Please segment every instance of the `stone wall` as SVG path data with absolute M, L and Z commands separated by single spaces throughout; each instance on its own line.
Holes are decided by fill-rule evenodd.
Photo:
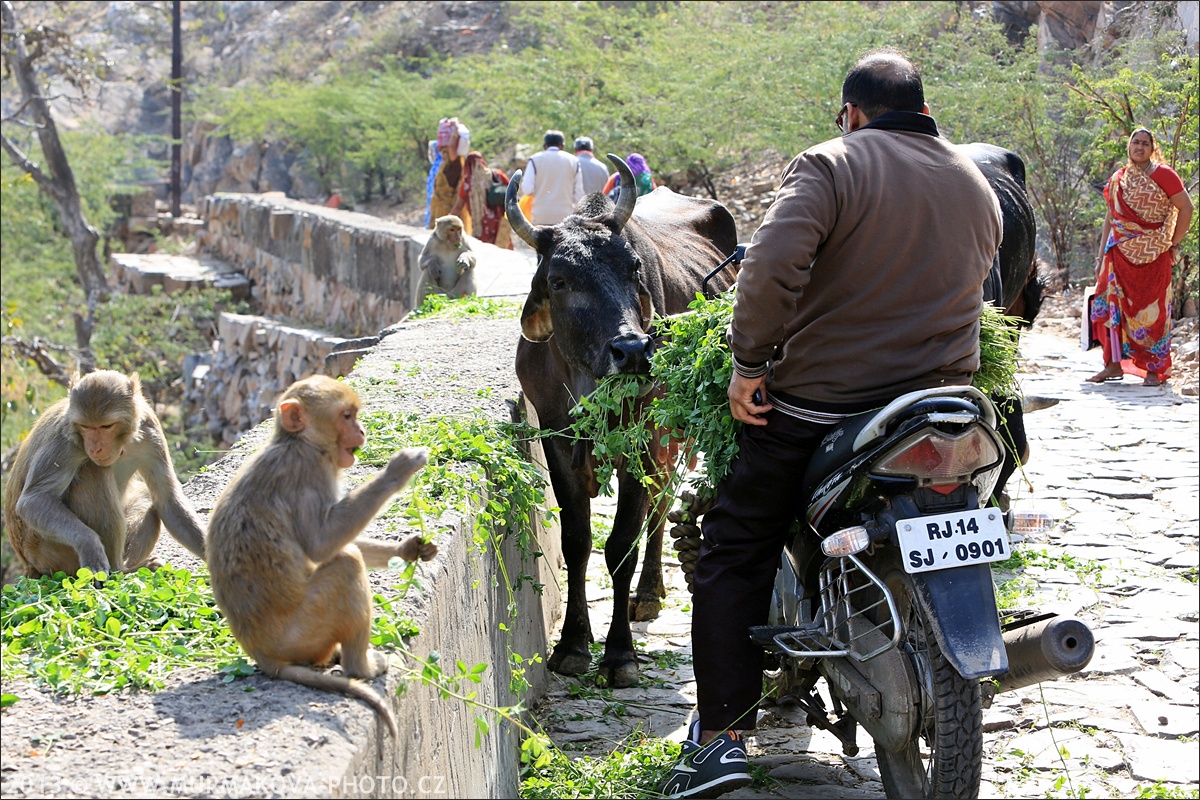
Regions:
M 194 356 L 185 367 L 185 411 L 191 424 L 204 425 L 215 440 L 228 446 L 233 444 L 243 431 L 271 417 L 275 401 L 292 382 L 317 373 L 339 378 L 349 374 L 357 360 L 379 341 L 378 337 L 342 338 L 258 316 L 222 312 L 219 317 L 213 353 Z
M 204 198 L 198 208 L 207 225 L 198 238 L 201 249 L 235 266 L 252 282 L 252 294 L 263 314 L 349 337 L 373 335 L 402 319 L 419 301 L 422 277 L 416 262 L 429 234 L 427 230 L 395 224 L 365 214 L 331 209 L 289 199 L 279 192 L 260 195 L 218 194 Z

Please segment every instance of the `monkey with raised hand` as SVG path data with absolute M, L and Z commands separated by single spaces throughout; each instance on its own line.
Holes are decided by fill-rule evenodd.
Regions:
M 464 237 L 464 225 L 461 219 L 454 215 L 445 215 L 436 220 L 434 232 L 430 235 L 419 257 L 419 266 L 426 275 L 429 283 L 453 298 L 476 295 L 475 271 L 476 256 Z
M 197 556 L 204 557 L 204 534 L 174 471 L 160 421 L 141 392 L 139 377 L 104 369 L 73 379 L 68 396 L 46 410 L 22 443 L 13 464 L 4 504 L 4 523 L 14 551 L 28 578 L 62 571 L 73 576 L 81 566 L 97 572 L 128 571 L 158 563 L 150 558 L 160 536 L 161 523 L 184 547 Z
M 353 678 L 374 678 L 387 670 L 386 656 L 370 648 L 372 596 L 365 569 L 386 566 L 391 558 L 428 561 L 436 556 L 437 547 L 414 534 L 397 543 L 358 537 L 371 520 L 427 461 L 426 449 L 402 449 L 377 476 L 341 497 L 340 472 L 356 463 L 356 450 L 365 443 L 365 433 L 358 419 L 360 400 L 346 384 L 324 376 L 313 376 L 290 385 L 276 406 L 274 434 L 268 445 L 240 468 L 215 505 L 209 523 L 207 559 L 214 596 L 237 640 L 265 674 L 321 689 L 345 693 L 370 703 L 396 736 L 395 720 L 383 699 L 369 687 Z M 339 661 L 345 677 L 307 668 Z

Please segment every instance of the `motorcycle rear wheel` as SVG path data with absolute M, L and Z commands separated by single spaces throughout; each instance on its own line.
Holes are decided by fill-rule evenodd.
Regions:
M 919 734 L 905 747 L 897 751 L 888 751 L 876 746 L 876 756 L 884 788 L 889 798 L 920 798 L 927 800 L 946 798 L 977 798 L 979 794 L 982 756 L 982 712 L 979 680 L 964 679 L 943 656 L 928 621 L 931 612 L 913 590 L 908 575 L 896 570 L 885 579 L 893 594 L 904 625 L 904 638 L 899 646 L 905 650 L 920 684 L 921 721 Z

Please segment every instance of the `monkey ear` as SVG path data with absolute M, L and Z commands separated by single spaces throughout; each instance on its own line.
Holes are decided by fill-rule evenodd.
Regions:
M 279 423 L 282 428 L 290 433 L 299 433 L 305 428 L 307 422 L 303 404 L 295 398 L 284 399 L 280 404 L 278 413 Z
M 134 396 L 141 394 L 141 387 L 139 374 L 135 372 L 129 375 L 129 377 L 132 393 Z

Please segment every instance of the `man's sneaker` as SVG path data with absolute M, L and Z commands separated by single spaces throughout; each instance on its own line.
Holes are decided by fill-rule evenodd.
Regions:
M 662 795 L 669 798 L 713 798 L 752 782 L 744 742 L 739 731 L 728 731 L 716 737 L 706 745 L 701 746 L 690 739 L 683 743 L 680 762 L 671 770 L 660 790 Z

